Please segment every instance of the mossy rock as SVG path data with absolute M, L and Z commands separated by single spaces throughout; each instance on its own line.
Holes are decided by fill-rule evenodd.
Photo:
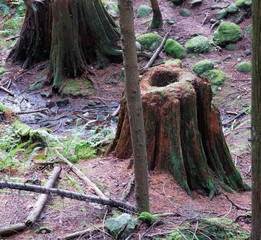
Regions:
M 226 77 L 226 73 L 218 69 L 211 69 L 213 70 L 209 70 L 202 74 L 202 76 L 206 78 L 210 81 L 212 88 L 213 93 L 216 94 L 218 89 L 223 83 L 224 82 Z
M 119 17 L 119 11 L 117 3 L 113 2 L 107 2 L 105 6 L 105 7 L 108 12 L 112 17 L 117 18 Z
M 228 44 L 225 46 L 226 49 L 230 51 L 234 51 L 236 48 L 236 44 L 232 43 Z
M 158 220 L 156 216 L 154 216 L 151 214 L 147 212 L 142 212 L 138 217 L 138 219 L 142 221 L 143 222 L 150 224 L 154 223 Z
M 20 23 L 19 25 L 13 17 L 12 19 L 10 19 L 3 24 L 0 28 L 0 34 L 5 37 L 10 37 L 8 36 L 16 35 L 18 32 L 20 27 Z
M 186 1 L 184 0 L 171 0 L 172 3 L 178 5 L 182 4 L 182 3 Z
M 226 9 L 228 11 L 226 12 L 233 14 L 237 12 L 238 12 L 238 7 L 234 4 L 229 5 Z
M 161 36 L 155 33 L 147 33 L 145 34 L 141 34 L 137 36 L 137 41 L 141 44 L 142 48 L 146 49 L 147 50 L 153 51 L 158 48 L 161 43 L 163 39 Z
M 216 18 L 220 20 L 221 19 L 225 18 L 227 16 L 228 12 L 226 8 L 224 8 L 222 9 L 216 13 Z
M 185 47 L 189 52 L 200 53 L 208 52 L 210 48 L 210 42 L 207 37 L 201 36 L 196 36 L 188 41 L 185 45 Z
M 245 73 L 247 73 L 251 72 L 252 68 L 252 67 L 251 63 L 247 62 L 241 62 L 237 64 L 236 63 L 236 67 L 237 71 Z
M 202 4 L 203 0 L 192 0 L 190 4 L 192 8 L 193 7 L 198 6 Z
M 70 95 L 74 97 L 88 96 L 94 93 L 93 85 L 92 84 L 88 79 L 83 78 L 81 79 L 68 79 L 65 83 L 62 93 L 66 95 Z
M 146 5 L 140 5 L 137 10 L 137 18 L 140 18 L 148 15 L 152 12 L 152 8 Z
M 123 239 L 127 238 L 129 234 L 133 232 L 135 228 L 137 223 L 137 219 L 129 214 L 124 213 L 118 217 L 114 218 L 110 218 L 106 220 L 105 225 L 105 227 L 115 239 Z
M 187 9 L 185 8 L 181 8 L 179 12 L 181 16 L 186 17 L 187 17 L 191 16 L 191 12 Z
M 170 66 L 170 65 L 174 65 L 178 67 L 182 68 L 182 61 L 179 59 L 170 59 L 166 61 L 165 64 L 165 65 Z
M 217 30 L 215 32 L 213 36 L 213 41 L 219 46 L 224 46 L 230 43 L 235 43 L 242 39 L 243 37 L 243 33 L 241 29 L 237 24 L 229 22 L 222 22 L 219 26 Z
M 235 6 L 239 7 L 240 8 L 248 7 L 252 6 L 252 0 L 238 0 L 235 2 Z
M 185 48 L 180 44 L 176 41 L 171 39 L 169 39 L 166 42 L 165 46 L 164 44 L 164 51 L 168 54 L 175 58 L 182 59 L 186 57 L 187 53 Z
M 212 61 L 205 59 L 207 60 L 204 60 L 200 61 L 193 65 L 192 69 L 194 73 L 198 74 L 199 75 L 200 75 L 209 70 L 212 70 L 214 67 L 214 63 Z

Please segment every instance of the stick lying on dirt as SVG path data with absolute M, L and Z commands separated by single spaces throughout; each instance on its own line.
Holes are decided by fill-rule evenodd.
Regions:
M 58 240 L 68 240 L 77 238 L 82 237 L 84 236 L 85 238 L 90 237 L 91 234 L 94 234 L 99 232 L 101 230 L 91 228 L 89 229 L 88 229 L 81 231 L 76 232 L 68 235 L 64 237 L 59 237 Z M 103 226 L 98 226 L 100 227 L 96 227 L 102 229 Z
M 221 124 L 224 126 L 232 122 L 238 118 L 245 114 L 249 111 L 249 108 L 241 112 L 230 120 L 225 123 Z
M 4 87 L 2 86 L 0 86 L 0 89 L 12 96 L 14 96 L 14 93 L 13 93 Z
M 155 52 L 149 61 L 146 65 L 141 71 L 141 73 L 142 73 L 148 69 L 150 66 L 151 68 L 151 66 L 158 56 L 162 50 L 165 43 L 168 38 L 169 34 L 168 32 L 164 37 L 160 45 Z
M 41 194 L 38 199 L 29 215 L 26 220 L 25 224 L 28 226 L 34 224 L 40 215 L 47 201 L 48 197 L 48 195 L 46 194 Z M 58 167 L 55 167 L 51 176 L 47 182 L 44 186 L 44 187 L 49 188 L 53 187 L 59 176 L 61 171 L 61 167 L 60 166 L 56 166 Z
M 48 108 L 44 108 L 42 109 L 31 110 L 27 111 L 15 112 L 17 115 L 29 114 L 34 113 L 40 112 L 44 112 L 50 110 Z M 0 111 L 0 115 L 5 113 L 1 112 Z
M 118 208 L 121 209 L 127 210 L 132 212 L 136 212 L 136 208 L 130 205 L 116 200 L 100 198 L 100 197 L 91 196 L 65 190 L 61 190 L 56 188 L 49 188 L 38 186 L 27 184 L 13 183 L 2 181 L 0 181 L 0 189 L 7 188 L 34 192 L 41 193 L 58 195 L 59 196 L 77 200 L 82 201 L 91 202 Z
M 95 184 L 91 181 L 76 167 L 69 161 L 65 158 L 56 150 L 57 156 L 65 163 L 70 167 L 70 169 L 74 171 L 78 176 L 81 179 L 89 186 L 92 188 L 99 197 L 104 199 L 108 199 L 100 190 Z
M 35 223 L 40 215 L 46 203 L 48 198 L 48 194 L 41 194 L 38 199 L 34 206 L 32 211 L 29 214 L 25 222 L 26 223 L 20 223 L 0 228 L 0 235 L 1 237 L 6 236 L 8 236 L 24 230 L 29 226 Z M 60 166 L 56 167 L 55 167 L 49 179 L 45 185 L 46 189 L 47 188 L 53 187 L 53 186 L 57 180 L 61 171 L 61 167 Z

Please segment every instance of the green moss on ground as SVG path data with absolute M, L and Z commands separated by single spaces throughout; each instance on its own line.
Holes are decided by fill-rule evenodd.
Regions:
M 142 221 L 143 222 L 150 224 L 151 224 L 157 221 L 157 217 L 152 215 L 153 214 L 151 214 L 147 212 L 142 212 L 138 217 L 138 219 Z
M 207 37 L 201 36 L 197 36 L 193 38 L 186 42 L 185 47 L 189 52 L 200 53 L 208 52 L 210 48 L 210 42 Z
M 241 62 L 237 64 L 236 63 L 236 67 L 237 71 L 245 73 L 247 73 L 251 72 L 252 68 L 252 67 L 251 63 L 247 62 Z
M 165 64 L 165 65 L 169 66 L 170 65 L 175 65 L 181 68 L 182 68 L 182 61 L 179 59 L 170 59 L 166 61 Z
M 93 94 L 93 90 L 94 91 L 92 83 L 87 79 L 83 78 L 84 79 L 73 79 L 75 80 L 70 79 L 66 81 L 62 93 L 66 95 L 71 95 L 75 97 L 86 96 Z
M 207 60 L 204 60 L 200 61 L 193 65 L 192 69 L 194 73 L 201 75 L 202 74 L 205 72 L 214 68 L 214 63 L 212 61 L 205 59 Z
M 158 48 L 161 43 L 163 39 L 160 35 L 153 33 L 148 33 L 144 34 L 141 34 L 137 36 L 137 41 L 141 44 L 142 48 L 146 49 L 147 50 L 153 51 Z
M 222 22 L 219 26 L 217 30 L 215 32 L 213 36 L 213 40 L 216 44 L 220 46 L 224 46 L 230 43 L 235 43 L 242 39 L 243 37 L 243 33 L 241 29 L 237 24 L 229 22 Z
M 10 19 L 3 24 L 0 28 L 0 35 L 2 35 L 4 37 L 8 37 L 14 35 L 16 35 L 18 32 L 20 28 L 20 23 L 16 23 L 18 22 L 13 18 L 11 19 Z
M 164 47 L 164 51 L 168 54 L 175 58 L 182 59 L 186 57 L 187 53 L 185 48 L 180 44 L 176 41 L 171 39 L 168 39 L 166 42 L 165 46 Z
M 8 109 L 11 109 L 5 106 L 0 104 L 0 112 L 2 112 Z
M 171 232 L 166 239 L 169 240 L 195 239 L 201 240 L 210 239 L 216 239 L 239 240 L 245 240 L 249 238 L 250 234 L 245 231 L 240 225 L 227 218 L 208 218 L 206 219 L 201 219 L 193 220 L 186 224 L 184 224 Z M 193 228 L 197 222 L 197 229 Z
M 137 18 L 140 18 L 148 15 L 152 12 L 152 8 L 146 5 L 140 5 L 137 10 Z
M 206 78 L 210 81 L 210 82 L 212 86 L 212 90 L 214 94 L 216 94 L 218 89 L 223 83 L 226 77 L 226 73 L 218 69 L 207 70 L 204 74 L 201 75 Z

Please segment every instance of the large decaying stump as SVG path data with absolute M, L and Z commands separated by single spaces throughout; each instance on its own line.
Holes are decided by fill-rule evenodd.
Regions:
M 240 174 L 234 165 L 223 134 L 222 129 L 219 112 L 217 108 L 212 104 L 212 94 L 211 87 L 207 80 L 202 80 L 178 67 L 173 65 L 169 66 L 164 66 L 155 67 L 144 74 L 140 83 L 143 107 L 147 146 L 148 162 L 150 170 L 168 170 L 178 182 L 189 194 L 190 190 L 199 189 L 203 189 L 209 192 L 215 191 L 218 185 L 230 191 L 234 190 L 248 190 L 249 188 L 243 181 Z M 125 97 L 122 98 L 119 119 L 116 135 L 112 148 L 118 158 L 127 158 L 131 156 L 132 150 L 128 117 Z

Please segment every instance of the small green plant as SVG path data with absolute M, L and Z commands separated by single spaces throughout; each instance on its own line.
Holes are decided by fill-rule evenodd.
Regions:
M 151 224 L 157 221 L 157 217 L 152 215 L 153 214 L 151 214 L 147 212 L 142 212 L 138 217 L 138 219 L 142 221 L 143 222 L 150 224 Z

